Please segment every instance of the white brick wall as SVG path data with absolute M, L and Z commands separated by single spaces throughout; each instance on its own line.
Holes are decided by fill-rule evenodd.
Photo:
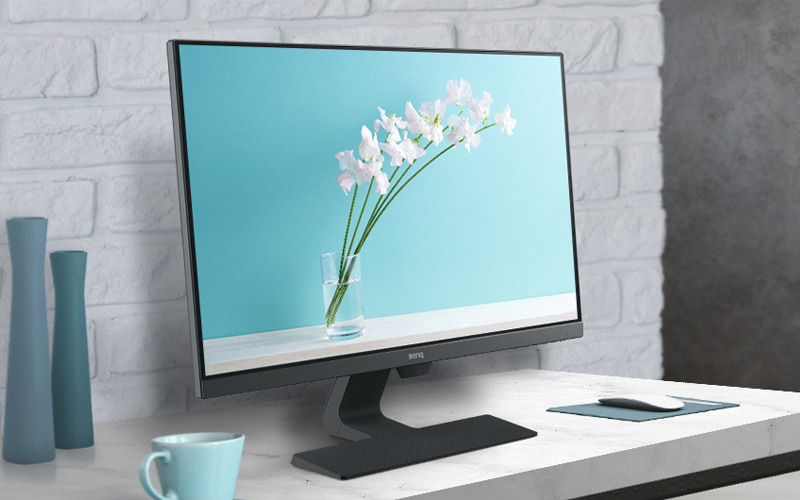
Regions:
M 100 2 L 93 0 L 72 0 L 68 1 L 60 0 L 8 0 L 8 6 L 9 18 L 12 23 L 20 23 L 50 21 L 153 21 L 180 20 L 186 17 L 188 10 L 188 0 L 104 0 Z
M 70 108 L 37 109 L 9 113 L 0 132 L 0 162 L 5 168 L 18 169 L 35 169 L 86 166 L 130 161 L 145 162 L 174 159 L 171 112 L 167 102 L 163 105 L 89 106 Z
M 515 18 L 511 21 L 481 22 L 466 24 L 459 32 L 459 46 L 468 48 L 528 50 L 556 51 L 565 52 L 566 70 L 571 73 L 600 73 L 613 70 L 618 46 L 618 29 L 612 20 L 600 18 L 592 19 L 539 18 L 533 15 L 526 19 Z
M 315 0 L 300 2 L 294 0 L 8 0 L 0 3 L 0 211 L 2 218 L 36 214 L 49 218 L 48 250 L 81 249 L 89 251 L 86 296 L 94 408 L 97 421 L 190 410 L 252 399 L 287 397 L 328 387 L 320 383 L 207 402 L 194 401 L 192 384 L 165 50 L 168 38 L 185 38 L 564 51 L 568 73 L 568 99 L 582 295 L 586 330 L 581 340 L 444 362 L 435 369 L 439 376 L 528 367 L 651 377 L 661 377 L 660 311 L 663 305 L 661 255 L 664 243 L 664 213 L 661 207 L 662 165 L 660 144 L 661 84 L 658 72 L 664 53 L 659 0 Z M 5 386 L 11 278 L 5 228 L 0 231 L 0 388 Z M 49 304 L 54 303 L 49 273 L 47 280 Z M 0 409 L 6 392 L 0 389 Z
M 98 88 L 95 67 L 95 48 L 91 39 L 66 37 L 19 36 L 0 39 L 0 73 L 3 77 L 0 81 L 0 98 L 4 99 L 38 97 L 57 97 L 86 96 L 94 94 Z M 60 61 L 55 66 L 52 61 Z

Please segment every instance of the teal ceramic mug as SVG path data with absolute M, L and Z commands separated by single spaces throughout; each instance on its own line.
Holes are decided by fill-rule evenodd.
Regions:
M 140 464 L 139 473 L 142 486 L 151 497 L 158 500 L 233 500 L 244 443 L 244 435 L 228 433 L 193 433 L 158 437 L 152 440 L 152 452 L 144 456 Z M 149 468 L 152 461 L 156 461 L 156 466 L 163 495 L 157 492 L 150 481 Z

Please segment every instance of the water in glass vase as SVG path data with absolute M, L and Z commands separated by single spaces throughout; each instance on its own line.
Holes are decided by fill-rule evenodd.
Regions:
M 323 291 L 325 318 L 327 327 L 327 337 L 332 340 L 343 340 L 358 337 L 364 332 L 364 305 L 359 255 L 351 255 L 342 260 L 335 253 L 328 253 L 321 256 L 323 283 Z
M 345 284 L 340 285 L 334 280 L 323 283 L 323 292 L 326 312 L 328 311 L 332 300 L 340 300 L 334 323 L 327 330 L 327 337 L 333 340 L 341 340 L 353 338 L 361 335 L 364 330 L 364 316 L 362 284 L 361 278 L 351 280 Z

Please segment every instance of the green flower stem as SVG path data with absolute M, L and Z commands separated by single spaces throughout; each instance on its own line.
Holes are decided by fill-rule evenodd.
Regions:
M 396 184 L 392 182 L 395 176 L 399 170 L 400 166 L 396 167 L 391 177 L 389 178 L 390 188 L 386 195 L 381 195 L 378 202 L 374 208 L 372 213 L 369 218 L 365 227 L 370 227 L 375 221 L 375 217 L 387 200 L 393 193 L 396 188 L 400 183 L 408 172 L 409 172 L 413 165 L 409 164 L 398 179 Z M 426 150 L 433 144 L 433 141 L 430 141 L 421 149 Z M 443 132 L 449 130 L 449 125 L 443 129 Z M 414 140 L 416 141 L 423 136 L 421 134 Z
M 381 196 L 372 211 L 369 217 L 365 226 L 365 230 L 373 225 L 377 214 L 386 202 L 386 201 L 392 194 L 396 188 L 397 184 L 399 184 L 411 168 L 411 165 L 409 165 L 400 176 L 396 184 L 391 184 L 391 178 L 390 181 L 391 186 L 386 194 Z M 397 167 L 395 174 L 399 168 Z
M 364 229 L 371 228 L 377 222 L 376 217 L 381 210 L 385 205 L 405 176 L 411 169 L 413 165 L 409 164 L 398 179 L 397 183 L 391 184 L 391 178 L 390 181 L 391 186 L 384 198 L 383 194 L 378 204 L 374 207 L 373 211 Z M 423 150 L 427 150 L 430 145 L 434 143 L 430 140 Z M 398 166 L 392 176 L 392 179 L 400 167 Z M 449 127 L 449 126 L 442 130 L 446 131 Z M 423 135 L 421 133 L 419 137 Z
M 351 238 L 349 230 L 354 208 L 358 186 L 355 187 L 354 194 L 350 209 L 339 269 L 339 282 L 326 312 L 326 321 L 327 327 L 331 327 L 335 322 L 336 315 L 343 301 L 349 285 L 349 281 L 355 261 L 345 270 L 344 265 L 346 255 L 352 255 L 359 254 L 372 230 L 393 201 L 411 181 L 431 164 L 445 153 L 455 147 L 455 142 L 438 153 L 404 181 L 405 176 L 409 173 L 413 165 L 406 167 L 396 182 L 391 183 L 401 166 L 396 168 L 389 180 L 391 187 L 385 195 L 380 195 L 372 210 L 365 224 L 354 252 L 353 248 L 364 212 L 368 203 L 370 191 L 375 179 L 371 180 L 368 192 L 362 205 L 356 225 Z M 484 126 L 476 131 L 476 135 L 496 125 L 492 123 Z M 432 140 L 423 149 L 427 150 L 432 143 Z M 350 240 L 349 246 L 346 242 Z
M 390 190 L 383 204 L 379 210 L 375 215 L 375 217 L 370 219 L 364 229 L 359 244 L 356 248 L 356 253 L 359 252 L 372 230 L 391 202 L 397 197 L 404 187 L 410 183 L 416 176 L 437 159 L 449 150 L 454 148 L 457 144 L 453 143 L 440 152 L 426 163 L 401 185 L 402 178 L 409 170 L 411 166 L 408 167 L 396 184 L 397 191 Z M 477 134 L 496 125 L 493 123 L 484 126 L 476 131 Z M 430 146 L 432 142 L 429 142 L 424 149 Z
M 326 312 L 326 326 L 331 327 L 335 322 L 336 315 L 340 307 L 348 288 L 351 275 L 355 264 L 355 260 L 351 260 L 350 264 L 347 268 L 342 279 L 340 279 L 330 303 Z
M 357 196 L 358 186 L 356 185 L 354 189 L 353 196 L 348 217 L 342 250 L 342 254 L 344 254 L 347 243 L 350 225 L 355 202 Z M 341 277 L 343 264 L 344 260 L 340 260 L 339 272 L 339 276 Z
M 401 166 L 396 167 L 395 171 L 389 180 L 390 182 L 390 188 L 386 195 L 381 195 L 379 202 L 374 208 L 365 228 L 370 227 L 376 222 L 375 217 L 387 201 L 387 200 L 394 192 L 397 187 L 402 181 L 405 176 L 412 168 L 413 164 L 409 164 L 405 169 L 398 179 L 396 183 L 391 182 Z M 426 150 L 434 142 L 430 140 L 426 146 L 421 149 Z M 418 140 L 423 135 L 421 134 L 414 140 Z M 445 131 L 450 127 L 445 127 L 444 131 Z
M 393 200 L 397 197 L 404 187 L 408 185 L 414 178 L 433 162 L 449 150 L 454 148 L 456 144 L 451 144 L 426 163 L 402 184 L 393 195 L 389 198 L 376 216 L 371 226 L 364 228 L 359 244 L 356 248 L 356 253 L 358 253 L 363 246 L 367 238 L 376 224 Z
M 357 223 L 354 230 L 350 244 L 347 250 L 347 254 L 345 256 L 344 246 L 342 252 L 340 266 L 340 276 L 339 274 L 340 282 L 342 279 L 342 273 L 344 264 L 344 260 L 347 255 L 351 255 L 350 252 L 352 249 L 354 241 L 364 213 L 365 208 L 366 208 L 374 181 L 374 177 L 370 182 L 366 196 L 359 215 Z M 347 235 L 344 237 L 347 238 Z

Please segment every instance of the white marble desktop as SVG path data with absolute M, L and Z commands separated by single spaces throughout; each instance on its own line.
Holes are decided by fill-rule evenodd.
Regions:
M 206 374 L 211 375 L 355 353 L 443 340 L 517 328 L 528 327 L 577 319 L 577 297 L 575 293 L 566 293 L 556 295 L 395 316 L 366 319 L 366 335 L 345 341 L 332 341 L 326 338 L 326 330 L 324 325 L 248 334 L 205 340 L 203 344 Z
M 210 430 L 246 433 L 246 440 L 236 498 L 250 500 L 280 498 L 303 499 L 401 498 L 438 499 L 567 499 L 779 454 L 800 450 L 800 394 L 647 380 L 530 370 L 436 381 L 407 381 L 388 387 L 382 407 L 387 415 L 415 427 L 488 413 L 539 431 L 535 438 L 342 482 L 291 466 L 291 454 L 340 442 L 324 433 L 319 415 L 323 399 L 298 399 L 96 425 L 96 447 L 75 451 L 57 450 L 55 463 L 24 466 L 0 462 L 0 494 L 3 498 L 48 499 L 141 499 L 146 497 L 138 484 L 137 469 L 140 458 L 148 451 L 150 438 L 167 434 Z M 739 403 L 738 407 L 639 423 L 547 412 L 548 407 L 587 403 L 617 391 L 654 393 Z

